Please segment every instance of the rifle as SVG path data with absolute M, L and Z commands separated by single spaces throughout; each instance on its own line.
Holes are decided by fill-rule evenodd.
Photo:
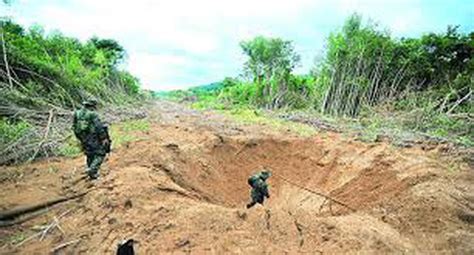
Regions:
M 107 143 L 105 143 L 105 149 L 107 153 L 110 153 L 111 151 L 111 147 L 112 141 L 109 134 L 108 126 L 106 125 L 103 126 L 103 130 L 104 136 L 103 141 L 107 141 Z

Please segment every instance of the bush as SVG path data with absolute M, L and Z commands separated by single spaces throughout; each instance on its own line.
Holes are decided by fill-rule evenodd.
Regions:
M 5 107 L 18 106 L 31 109 L 46 108 L 53 106 L 64 108 L 74 108 L 82 101 L 88 98 L 93 97 L 103 102 L 115 104 L 131 102 L 139 96 L 139 80 L 127 72 L 118 69 L 118 65 L 124 60 L 125 51 L 116 41 L 109 39 L 92 38 L 87 43 L 82 43 L 76 39 L 68 37 L 56 32 L 46 35 L 41 27 L 34 26 L 27 30 L 10 21 L 1 21 L 1 32 L 5 40 L 9 67 L 14 76 L 12 80 L 6 75 L 0 75 L 0 88 L 5 95 L 0 101 L 0 106 Z M 5 63 L 1 63 L 0 68 L 5 69 Z
M 17 140 L 23 136 L 30 131 L 31 126 L 27 122 L 20 120 L 15 120 L 17 121 L 7 119 L 5 118 L 0 118 L 0 144 L 4 145 L 8 145 Z

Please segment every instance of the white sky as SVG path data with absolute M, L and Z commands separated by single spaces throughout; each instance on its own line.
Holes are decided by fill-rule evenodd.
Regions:
M 297 71 L 301 73 L 310 69 L 316 56 L 321 54 L 325 39 L 329 33 L 341 26 L 347 16 L 356 11 L 380 23 L 383 28 L 389 28 L 395 36 L 417 36 L 423 33 L 433 31 L 437 32 L 444 31 L 449 24 L 459 24 L 464 32 L 474 31 L 474 1 L 468 0 L 445 1 L 437 0 L 335 0 L 331 1 L 305 0 L 241 0 L 237 1 L 211 0 L 190 1 L 178 0 L 158 1 L 146 0 L 125 1 L 113 0 L 14 0 L 11 8 L 0 4 L 0 16 L 7 15 L 12 16 L 15 21 L 27 26 L 36 23 L 45 27 L 48 31 L 56 29 L 68 35 L 84 40 L 96 35 L 102 38 L 113 38 L 124 46 L 128 53 L 128 59 L 125 68 L 138 77 L 145 88 L 157 90 L 168 90 L 200 85 L 221 80 L 227 76 L 237 76 L 240 72 L 244 59 L 238 45 L 240 41 L 258 35 L 277 36 L 293 41 L 297 50 L 302 56 L 302 66 Z

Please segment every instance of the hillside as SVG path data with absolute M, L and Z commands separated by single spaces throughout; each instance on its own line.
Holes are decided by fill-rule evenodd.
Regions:
M 141 90 L 138 79 L 118 66 L 125 61 L 126 51 L 116 40 L 93 37 L 85 42 L 63 35 L 59 31 L 47 33 L 38 24 L 27 29 L 11 21 L 0 20 L 0 42 L 2 57 L 0 64 L 0 164 L 10 164 L 52 155 L 67 155 L 72 133 L 69 124 L 72 119 L 72 110 L 80 108 L 83 101 L 91 99 L 97 100 L 101 109 L 119 115 L 106 120 L 112 122 L 118 119 L 132 118 L 138 113 L 125 110 L 132 104 L 136 108 L 148 98 L 148 92 Z

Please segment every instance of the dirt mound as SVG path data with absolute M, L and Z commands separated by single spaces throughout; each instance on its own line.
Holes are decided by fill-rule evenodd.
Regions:
M 335 134 L 318 135 L 308 138 L 274 132 L 261 132 L 261 127 L 227 125 L 227 120 L 219 121 L 218 127 L 202 123 L 203 116 L 193 112 L 168 116 L 177 113 L 167 109 L 169 114 L 153 125 L 151 130 L 140 135 L 144 138 L 115 150 L 104 167 L 101 178 L 92 185 L 84 181 L 77 181 L 81 174 L 83 159 L 54 159 L 16 168 L 1 169 L 12 176 L 2 182 L 1 207 L 6 208 L 84 190 L 91 190 L 84 198 L 51 208 L 50 213 L 15 227 L 0 229 L 4 246 L 2 251 L 29 254 L 35 252 L 46 253 L 69 241 L 77 241 L 58 250 L 62 252 L 84 253 L 112 253 L 121 239 L 130 238 L 138 240 L 137 250 L 142 254 L 186 252 L 198 253 L 377 253 L 413 253 L 422 252 L 473 253 L 474 245 L 470 241 L 474 235 L 472 222 L 473 198 L 472 172 L 449 173 L 440 160 L 416 149 L 395 149 L 385 144 L 366 144 L 341 138 Z M 257 206 L 249 210 L 244 209 L 249 197 L 248 176 L 262 166 L 270 167 L 275 175 L 269 180 L 271 197 L 263 207 Z M 38 233 L 37 226 L 48 224 L 55 216 L 63 215 L 59 220 L 61 228 L 54 228 L 40 240 L 34 239 L 24 242 L 11 240 L 19 233 L 29 236 Z M 324 193 L 354 208 L 356 212 L 303 189 L 301 187 Z M 286 181 L 297 183 L 301 188 Z

